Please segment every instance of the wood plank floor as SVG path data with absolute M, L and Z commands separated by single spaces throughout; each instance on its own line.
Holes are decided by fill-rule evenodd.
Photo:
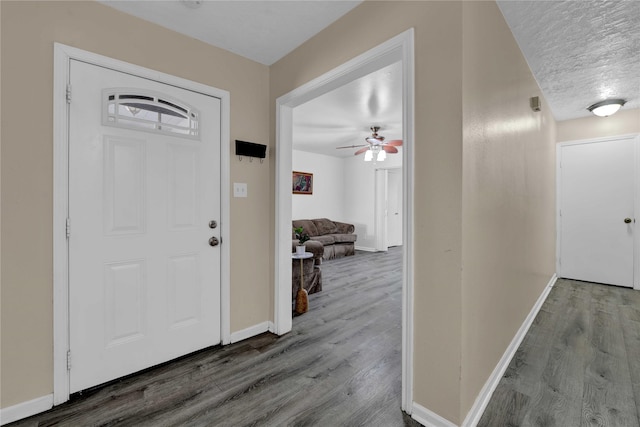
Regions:
M 556 284 L 524 339 L 494 393 L 478 425 L 482 427 L 513 426 L 601 426 L 638 427 L 640 414 L 640 292 L 631 289 L 560 279 Z
M 282 337 L 265 334 L 231 345 L 206 350 L 89 391 L 45 413 L 17 422 L 11 426 L 382 426 L 418 426 L 400 408 L 401 380 L 401 248 L 395 248 L 386 253 L 359 252 L 354 256 L 322 263 L 324 291 L 310 296 L 310 312 L 294 318 L 293 331 Z

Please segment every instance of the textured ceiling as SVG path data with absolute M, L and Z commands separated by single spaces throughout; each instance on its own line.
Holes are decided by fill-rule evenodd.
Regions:
M 601 1 L 582 0 L 578 1 L 499 1 L 498 4 L 547 100 L 556 119 L 560 121 L 592 115 L 586 109 L 589 105 L 607 98 L 622 98 L 628 100 L 625 109 L 640 108 L 640 1 L 611 0 Z
M 363 1 L 307 0 L 284 1 L 268 0 L 255 1 L 197 0 L 97 0 L 102 3 L 126 13 L 146 20 L 248 58 L 266 65 L 271 65 L 355 7 Z

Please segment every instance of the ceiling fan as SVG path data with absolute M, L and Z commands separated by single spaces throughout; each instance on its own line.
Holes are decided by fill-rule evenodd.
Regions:
M 335 148 L 340 149 L 357 148 L 362 147 L 353 154 L 358 155 L 366 152 L 365 157 L 365 161 L 369 161 L 373 159 L 373 154 L 377 154 L 377 160 L 382 161 L 387 153 L 393 154 L 394 153 L 399 153 L 396 147 L 402 145 L 402 140 L 395 140 L 385 141 L 385 137 L 377 134 L 381 127 L 377 126 L 371 126 L 372 135 L 365 138 L 366 144 L 337 147 Z

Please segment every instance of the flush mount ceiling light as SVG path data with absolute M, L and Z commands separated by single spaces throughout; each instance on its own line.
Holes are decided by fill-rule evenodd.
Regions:
M 594 114 L 601 117 L 604 117 L 612 115 L 618 111 L 626 102 L 625 100 L 621 99 L 609 99 L 594 104 L 588 107 L 587 109 Z

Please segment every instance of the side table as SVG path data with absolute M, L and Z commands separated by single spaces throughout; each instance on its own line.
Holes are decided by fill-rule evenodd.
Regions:
M 309 252 L 305 252 L 302 254 L 292 253 L 292 259 L 300 259 L 300 287 L 299 294 L 301 291 L 305 293 L 307 292 L 304 288 L 303 260 L 308 259 L 313 257 L 313 254 Z M 308 298 L 305 303 L 301 303 L 297 297 L 296 300 L 295 312 L 298 314 L 302 314 L 308 311 Z

